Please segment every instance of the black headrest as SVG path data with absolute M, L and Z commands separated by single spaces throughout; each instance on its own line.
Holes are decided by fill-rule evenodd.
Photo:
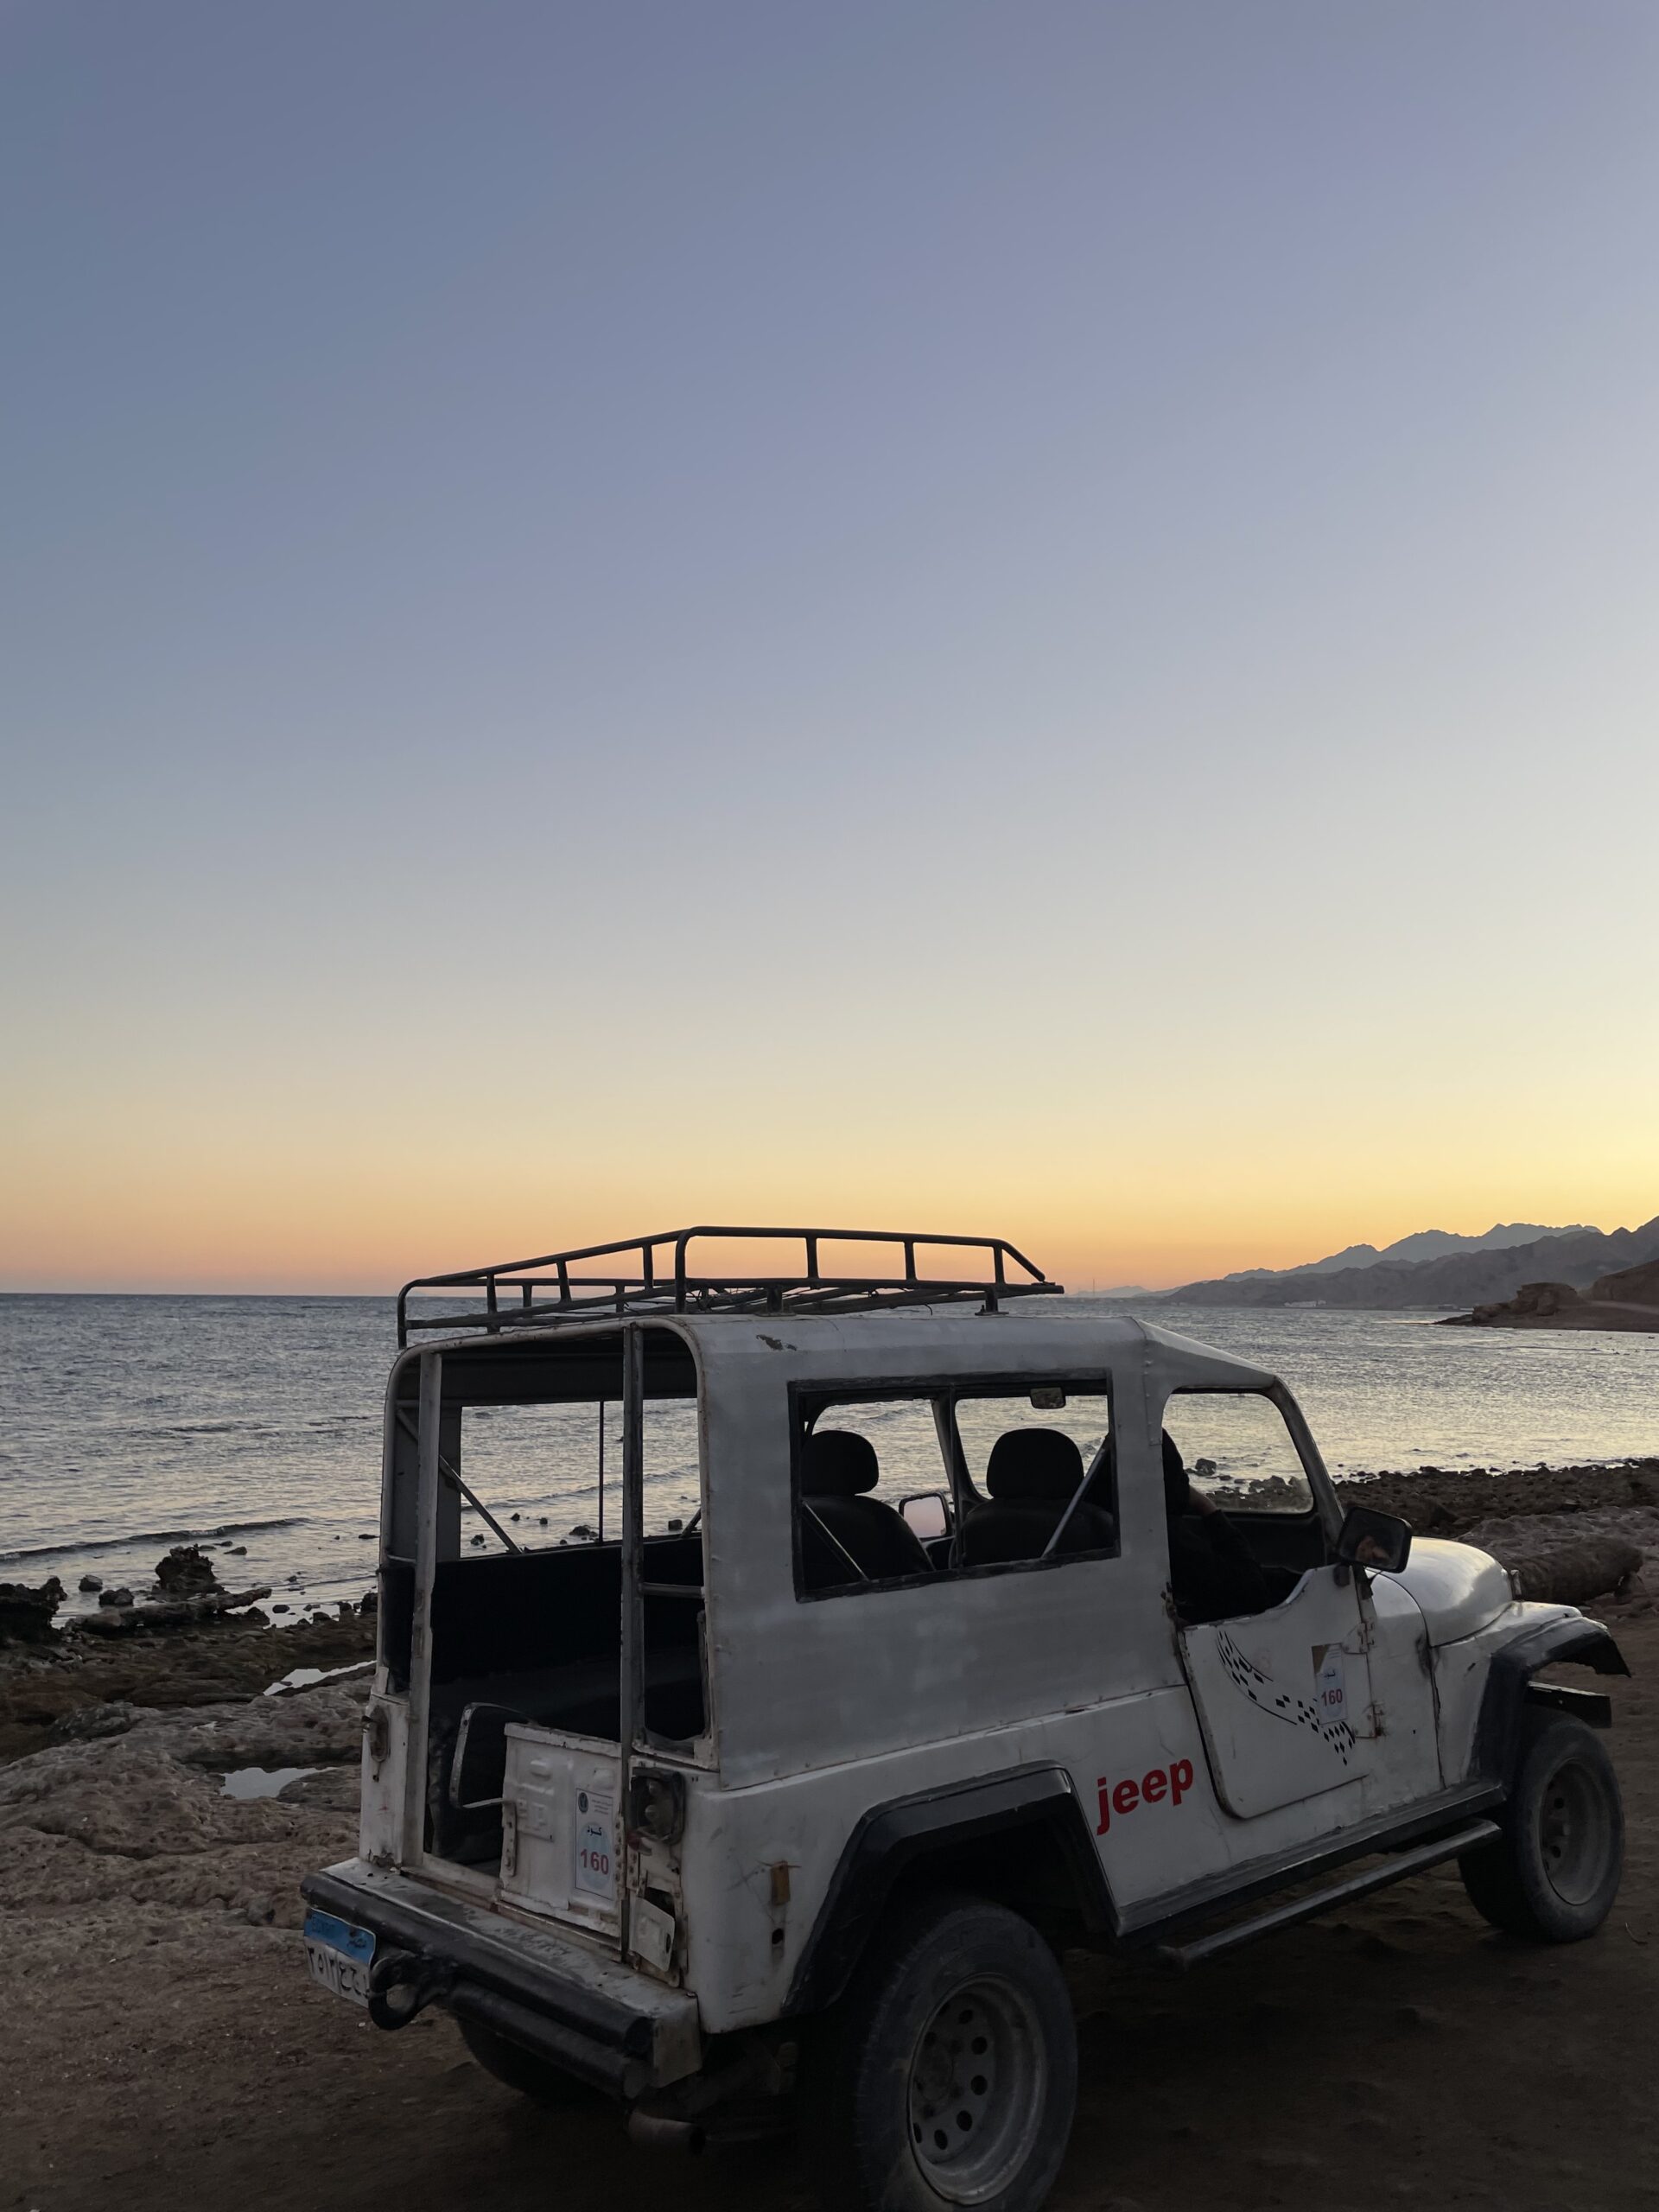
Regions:
M 801 1485 L 804 1494 L 810 1496 L 852 1496 L 874 1490 L 879 1479 L 879 1465 L 874 1449 L 868 1439 L 855 1433 L 829 1430 L 814 1432 L 807 1438 L 803 1452 Z
M 1046 1427 L 1020 1427 L 1003 1433 L 993 1446 L 987 1470 L 986 1487 L 992 1498 L 1007 1501 L 1030 1500 L 1062 1501 L 1070 1499 L 1083 1481 L 1084 1472 L 1080 1448 L 1074 1440 L 1065 1433 Z

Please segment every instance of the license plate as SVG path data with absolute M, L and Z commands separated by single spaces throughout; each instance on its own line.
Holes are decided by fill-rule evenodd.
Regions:
M 366 2007 L 369 1997 L 369 1972 L 377 1941 L 372 1931 L 355 1927 L 332 1915 L 310 1909 L 304 1921 L 303 1937 L 309 1974 L 316 1983 L 350 2002 Z

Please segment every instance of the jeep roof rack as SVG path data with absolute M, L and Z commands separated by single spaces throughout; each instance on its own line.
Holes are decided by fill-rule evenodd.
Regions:
M 699 1226 L 413 1280 L 397 1295 L 398 1346 L 406 1348 L 410 1331 L 480 1329 L 491 1333 L 575 1319 L 685 1313 L 841 1313 L 977 1300 L 990 1312 L 1004 1299 L 1063 1292 L 1010 1243 L 1002 1238 L 841 1229 Z M 804 1272 L 766 1275 L 694 1274 L 687 1262 L 695 1239 L 798 1241 L 804 1248 Z M 820 1246 L 836 1243 L 892 1244 L 903 1251 L 900 1268 L 882 1275 L 838 1274 L 820 1267 Z M 991 1280 L 923 1275 L 917 1268 L 917 1248 L 944 1247 L 978 1253 L 989 1262 Z M 485 1309 L 411 1317 L 407 1307 L 411 1292 L 469 1288 L 483 1294 Z M 615 1265 L 575 1274 L 573 1269 L 607 1260 Z

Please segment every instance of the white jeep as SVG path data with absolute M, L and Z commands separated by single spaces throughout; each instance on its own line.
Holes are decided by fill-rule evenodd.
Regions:
M 1002 1241 L 709 1229 L 428 1279 L 404 1292 L 386 1401 L 378 1668 L 366 1718 L 359 1855 L 305 1881 L 312 1975 L 391 2030 L 438 2003 L 489 2070 L 537 2096 L 617 2100 L 636 2138 L 689 2147 L 795 2113 L 830 2203 L 897 2212 L 966 2203 L 999 2212 L 1039 2205 L 1063 2161 L 1076 2097 L 1076 2032 L 1056 1952 L 1071 1945 L 1152 1950 L 1179 1968 L 1453 1857 L 1477 1909 L 1514 1934 L 1565 1942 L 1594 1932 L 1619 1883 L 1623 1828 L 1600 1694 L 1537 1679 L 1561 1662 L 1626 1672 L 1608 1630 L 1568 1606 L 1517 1603 L 1504 1570 L 1484 1554 L 1339 1503 L 1295 1400 L 1274 1376 L 1156 1327 L 1031 1302 L 1058 1288 Z M 531 1495 L 595 1503 L 596 1539 L 542 1535 Z M 755 1272 L 779 1237 L 804 1249 L 799 1274 Z M 466 1311 L 433 1313 L 431 1291 L 465 1291 Z

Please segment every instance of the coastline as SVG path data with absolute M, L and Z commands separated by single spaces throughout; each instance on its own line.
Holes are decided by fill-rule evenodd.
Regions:
M 1659 1333 L 1659 1259 L 1655 1259 L 1599 1277 L 1583 1287 L 1572 1281 L 1543 1279 L 1522 1283 L 1508 1300 L 1475 1304 L 1468 1314 L 1448 1317 L 1455 1324 L 1476 1326 L 1522 1327 Z
M 1628 1303 L 1586 1300 L 1548 1313 L 1477 1308 L 1469 1313 L 1444 1316 L 1436 1325 L 1538 1330 L 1594 1331 L 1634 1333 L 1659 1333 L 1659 1308 Z
M 0 1650 L 0 1771 L 12 1761 L 58 1744 L 101 1734 L 120 1735 L 140 1713 L 164 1712 L 236 1700 L 259 1700 L 297 1670 L 327 1673 L 372 1660 L 376 1648 L 374 1616 L 355 1613 L 282 1625 L 233 1615 L 168 1628 L 136 1631 L 118 1640 L 90 1637 L 75 1627 L 57 1633 L 49 1644 L 28 1643 Z
M 68 1614 L 43 1637 L 0 1646 L 0 1765 L 102 1726 L 118 1735 L 133 1715 L 257 1697 L 297 1669 L 334 1670 L 373 1659 L 375 1647 L 374 1607 L 368 1603 L 274 1623 L 258 1606 L 196 1618 L 137 1620 L 120 1634 L 110 1635 L 94 1615 Z M 1381 1469 L 1338 1477 L 1335 1488 L 1343 1503 L 1370 1504 L 1403 1516 L 1421 1536 L 1490 1537 L 1497 1555 L 1538 1575 L 1535 1562 L 1569 1535 L 1625 1547 L 1574 1564 L 1570 1603 L 1585 1603 L 1632 1580 L 1659 1586 L 1659 1454 L 1567 1465 L 1485 1469 Z M 1222 1503 L 1243 1502 L 1224 1486 L 1217 1493 Z

